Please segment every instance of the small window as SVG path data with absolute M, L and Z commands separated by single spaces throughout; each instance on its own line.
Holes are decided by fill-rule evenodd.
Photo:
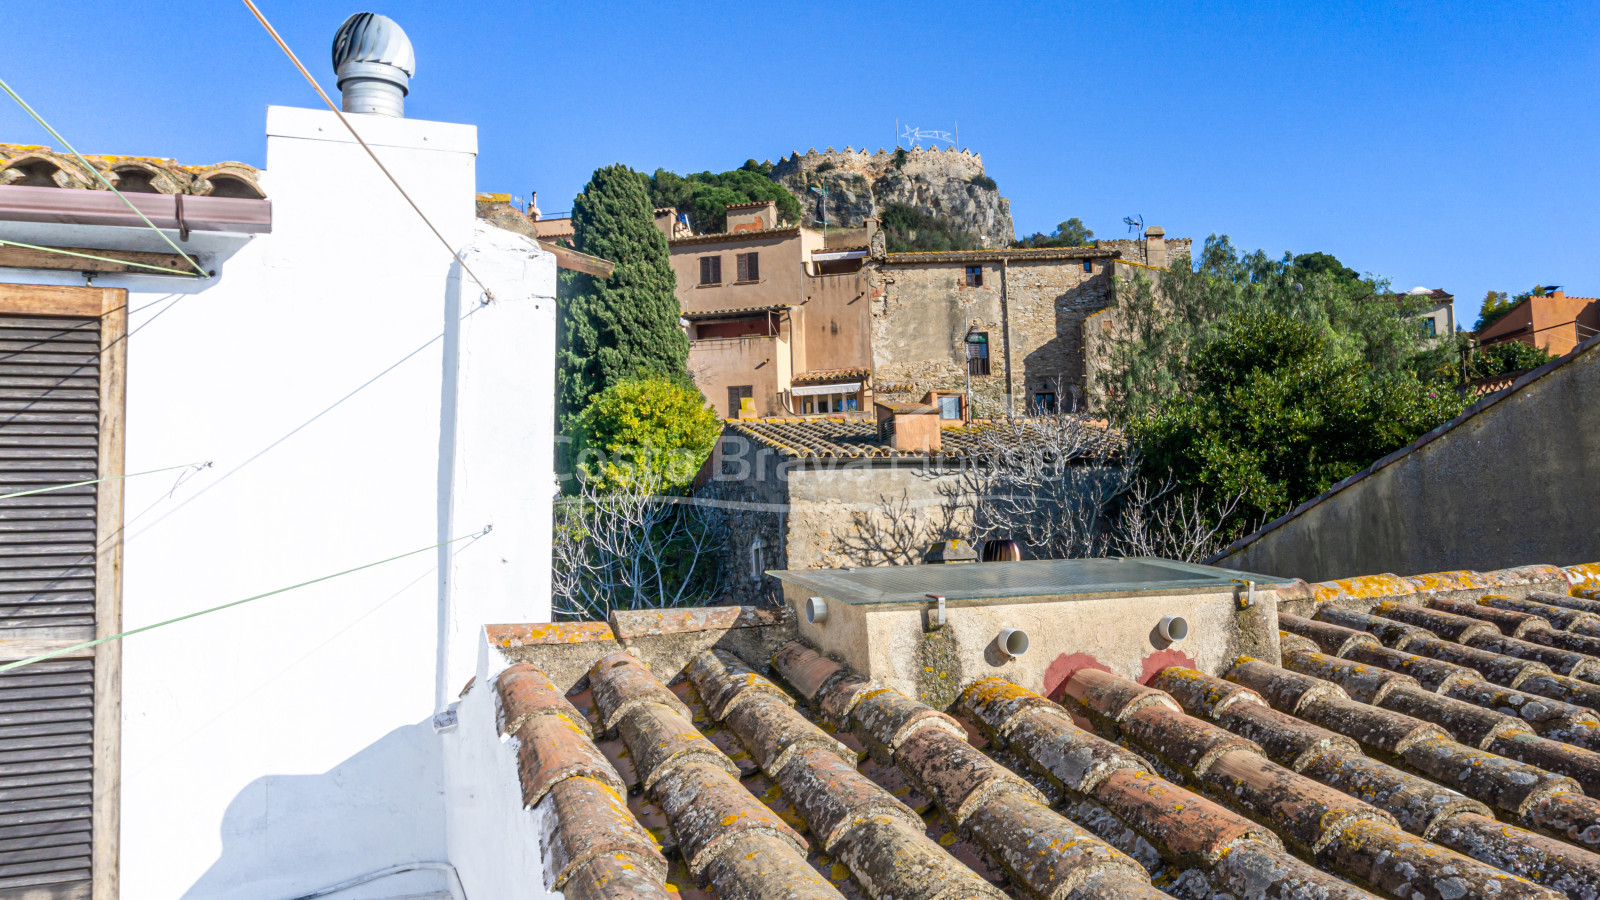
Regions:
M 937 403 L 940 418 L 947 420 L 958 420 L 962 418 L 961 411 L 961 395 L 944 395 L 937 397 Z
M 760 280 L 758 258 L 760 254 L 753 252 L 751 253 L 737 254 L 737 282 L 755 282 Z
M 720 256 L 706 256 L 699 258 L 700 268 L 700 285 L 716 285 L 721 283 Z
M 1034 394 L 1034 410 L 1036 414 L 1049 415 L 1055 414 L 1058 410 L 1056 393 L 1052 391 L 1039 391 Z
M 965 267 L 965 285 L 968 287 L 981 287 L 983 284 L 983 271 L 981 265 L 973 265 Z
M 987 375 L 991 373 L 990 367 L 989 350 L 986 333 L 976 333 L 968 336 L 965 342 L 967 350 L 967 355 L 969 374 L 974 375 Z
M 764 552 L 764 540 L 760 537 L 756 537 L 752 543 L 750 549 L 751 564 L 750 581 L 760 581 L 765 567 Z
M 1083 264 L 1083 273 L 1091 273 L 1094 271 L 1093 266 L 1093 261 L 1089 259 L 1084 259 Z
M 733 386 L 728 387 L 729 405 L 729 418 L 738 418 L 746 401 L 753 401 L 753 386 L 749 385 Z
M 1422 337 L 1429 339 L 1437 337 L 1437 328 L 1436 319 L 1429 317 L 1420 320 L 1419 324 Z

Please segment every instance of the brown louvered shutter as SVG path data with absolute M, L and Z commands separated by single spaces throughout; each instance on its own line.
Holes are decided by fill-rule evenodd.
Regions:
M 117 703 L 112 699 L 97 709 L 97 673 L 103 680 L 119 668 L 119 655 L 108 644 L 94 652 L 84 651 L 0 673 L 0 898 L 23 897 L 42 900 L 112 896 L 114 845 L 101 846 L 117 824 L 114 756 L 96 759 L 97 748 L 115 747 Z M 61 295 L 63 308 L 75 311 L 117 303 L 115 335 L 120 338 L 123 300 L 101 299 L 112 292 L 95 289 L 36 289 L 45 300 L 36 300 L 18 285 L 0 285 L 0 495 L 120 474 L 120 444 L 106 444 L 104 404 L 114 397 L 120 422 L 120 346 L 104 353 L 101 316 L 14 315 L 12 310 L 48 307 Z M 120 484 L 113 481 L 0 500 L 0 649 L 0 662 L 92 639 L 102 627 L 119 625 L 115 612 L 100 622 L 107 587 L 99 569 L 118 565 L 100 539 L 117 546 L 121 535 L 100 535 L 110 501 L 120 521 Z M 107 392 L 108 359 L 118 359 L 115 391 Z

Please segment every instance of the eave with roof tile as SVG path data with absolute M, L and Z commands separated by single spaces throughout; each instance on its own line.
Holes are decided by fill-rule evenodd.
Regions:
M 967 251 L 934 251 L 887 253 L 883 259 L 886 265 L 962 262 L 1008 261 L 1017 262 L 1071 259 L 1121 259 L 1121 251 L 1091 247 L 1071 248 L 998 249 Z
M 799 417 L 777 417 L 727 420 L 727 429 L 792 459 L 813 459 L 956 460 L 986 457 L 998 452 L 995 442 L 1008 434 L 1002 426 L 979 419 L 964 425 L 941 429 L 942 450 L 934 452 L 894 449 L 880 439 L 876 420 L 864 414 L 855 416 Z M 1121 439 L 1119 434 L 1107 431 L 1107 439 L 1114 445 Z M 1106 450 L 1115 452 L 1116 446 L 1107 446 Z
M 696 235 L 678 238 L 672 238 L 668 240 L 669 247 L 675 247 L 722 243 L 735 243 L 798 236 L 801 232 L 801 226 L 781 226 L 776 228 L 712 234 Z

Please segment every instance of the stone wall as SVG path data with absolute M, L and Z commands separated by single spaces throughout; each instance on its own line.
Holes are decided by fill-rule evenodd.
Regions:
M 1120 260 L 1146 264 L 1151 264 L 1147 255 L 1146 242 L 1143 238 L 1131 238 L 1127 239 L 1103 239 L 1095 242 L 1097 247 L 1104 250 L 1121 252 Z M 1191 257 L 1192 238 L 1168 238 L 1164 240 L 1169 265 L 1179 257 Z
M 1597 337 L 1571 355 L 1520 377 L 1513 388 L 1477 403 L 1464 414 L 1230 547 L 1215 564 L 1260 573 L 1318 581 L 1381 573 L 1404 575 L 1466 569 L 1481 571 L 1542 563 L 1566 566 L 1600 559 L 1600 403 L 1600 341 Z
M 933 543 L 954 537 L 971 538 L 971 507 L 959 498 L 962 479 L 956 467 L 929 467 L 920 461 L 896 464 L 861 459 L 793 459 L 735 433 L 724 433 L 714 453 L 707 476 L 694 493 L 700 500 L 725 502 L 731 526 L 724 560 L 730 571 L 726 602 L 746 604 L 772 604 L 779 597 L 777 580 L 758 573 L 764 570 L 919 563 Z
M 904 264 L 881 262 L 868 276 L 875 390 L 877 399 L 919 401 L 929 390 L 966 391 L 967 367 L 963 339 L 970 328 L 989 335 L 990 375 L 972 375 L 972 413 L 979 418 L 1028 413 L 1035 392 L 1052 389 L 1065 409 L 1087 395 L 1083 322 L 1110 302 L 1112 282 L 1107 259 L 1060 259 L 969 262 L 960 258 L 948 262 Z M 983 286 L 969 288 L 965 282 L 967 265 L 982 265 Z M 1002 306 L 1002 274 L 1006 299 Z

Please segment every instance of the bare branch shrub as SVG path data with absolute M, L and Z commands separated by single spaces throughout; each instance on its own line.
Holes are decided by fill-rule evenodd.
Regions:
M 972 537 L 975 543 L 991 538 L 1012 538 L 1026 545 L 1034 558 L 1074 558 L 1120 556 L 1153 556 L 1195 563 L 1221 550 L 1238 526 L 1233 520 L 1241 497 L 1211 506 L 1196 493 L 1177 493 L 1171 480 L 1159 486 L 1140 474 L 1140 457 L 1115 428 L 1083 416 L 1064 413 L 1047 417 L 998 421 L 979 426 L 984 449 L 961 471 L 961 478 L 946 490 L 973 505 Z
M 1208 509 L 1197 492 L 1176 492 L 1173 480 L 1156 488 L 1147 478 L 1136 478 L 1123 498 L 1115 541 L 1119 555 L 1159 557 L 1183 562 L 1200 563 L 1226 547 L 1233 529 L 1233 517 L 1243 497 L 1243 492 Z
M 556 500 L 553 572 L 553 602 L 556 618 L 601 621 L 614 609 L 629 610 L 711 604 L 720 598 L 727 579 L 722 553 L 727 541 L 728 521 L 714 497 L 688 498 L 660 494 L 661 474 L 641 468 L 627 482 L 603 488 L 596 482 L 581 481 L 577 495 Z
M 983 450 L 972 457 L 950 490 L 961 493 L 973 506 L 973 541 L 979 542 L 992 537 L 1010 537 L 1026 545 L 1036 558 L 1075 558 L 1108 555 L 1113 548 L 1113 521 L 1108 517 L 1134 478 L 1135 467 L 1131 465 L 1115 431 L 1081 416 L 1063 414 L 1044 418 L 1003 420 L 978 426 Z

